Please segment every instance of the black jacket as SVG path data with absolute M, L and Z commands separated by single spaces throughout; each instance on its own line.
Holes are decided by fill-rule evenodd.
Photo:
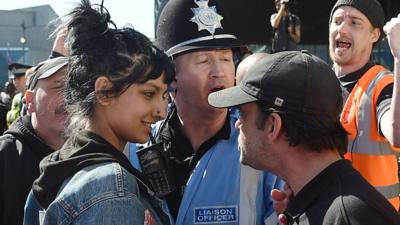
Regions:
M 18 225 L 23 223 L 23 215 L 25 202 L 34 180 L 39 177 L 39 164 L 42 159 L 53 151 L 41 138 L 36 135 L 33 129 L 30 116 L 24 116 L 15 121 L 7 131 L 0 138 L 0 224 L 7 225 Z
M 350 161 L 344 160 L 338 160 L 330 165 L 322 171 L 303 187 L 289 203 L 285 212 L 289 225 L 384 225 L 400 225 L 400 216 L 393 206 L 373 187 L 362 177 L 360 173 L 353 168 Z

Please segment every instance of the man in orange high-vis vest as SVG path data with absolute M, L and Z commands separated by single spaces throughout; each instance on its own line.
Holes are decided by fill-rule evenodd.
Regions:
M 395 208 L 399 211 L 399 196 L 400 190 L 398 172 L 398 155 L 400 151 L 400 98 L 399 94 L 400 82 L 400 27 L 400 16 L 386 25 L 385 30 L 388 35 L 389 43 L 395 60 L 394 75 L 383 67 L 370 61 L 373 47 L 383 37 L 384 13 L 382 7 L 377 0 L 338 0 L 331 12 L 329 31 L 329 42 L 330 57 L 334 63 L 333 68 L 343 87 L 347 99 L 341 117 L 341 123 L 349 134 L 349 143 L 345 158 L 351 160 L 352 164 L 380 193 L 386 197 Z

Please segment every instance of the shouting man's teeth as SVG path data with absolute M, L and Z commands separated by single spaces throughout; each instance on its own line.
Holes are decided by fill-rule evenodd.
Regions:
M 337 41 L 336 44 L 338 48 L 350 48 L 351 47 L 351 43 L 343 41 Z

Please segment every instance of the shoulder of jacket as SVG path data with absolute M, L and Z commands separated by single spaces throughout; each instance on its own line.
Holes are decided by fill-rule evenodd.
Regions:
M 376 87 L 380 85 L 384 85 L 385 86 L 387 85 L 394 82 L 394 75 L 391 71 L 380 65 L 376 65 L 372 68 L 366 74 L 365 73 L 366 77 L 364 82 L 367 82 L 366 86 L 367 84 L 368 89 L 371 89 L 372 87 Z
M 61 207 L 70 212 L 68 213 L 76 215 L 81 213 L 85 210 L 95 205 L 105 201 L 111 201 L 126 198 L 126 199 L 139 198 L 138 194 L 139 190 L 137 186 L 136 179 L 118 163 L 114 162 L 108 162 L 104 163 L 101 163 L 89 166 L 82 169 L 64 181 L 54 201 L 50 204 L 49 208 L 54 207 Z
M 4 141 L 16 139 L 16 137 L 14 135 L 10 134 L 6 133 L 8 134 L 4 134 L 0 136 L 0 141 Z
M 14 150 L 18 148 L 17 146 L 20 145 L 22 148 L 22 143 L 18 138 L 11 134 L 4 134 L 0 136 L 0 152 L 4 152 L 10 150 Z
M 393 75 L 393 72 L 388 69 L 382 65 L 376 64 L 374 65 L 370 68 L 368 69 L 366 73 L 370 73 L 371 72 L 375 73 L 375 75 Z
M 87 192 L 92 193 L 93 187 L 98 193 L 105 192 L 114 193 L 118 193 L 131 192 L 136 193 L 137 183 L 136 177 L 130 173 L 117 162 L 106 162 L 88 166 L 82 169 L 73 175 L 69 180 L 64 182 L 63 187 L 66 188 L 71 188 L 73 189 L 76 185 L 80 187 L 82 192 Z

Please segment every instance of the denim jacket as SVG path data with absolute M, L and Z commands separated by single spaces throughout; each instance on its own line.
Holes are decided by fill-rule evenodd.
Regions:
M 86 167 L 76 173 L 71 177 L 64 181 L 55 199 L 46 210 L 42 210 L 31 191 L 29 195 L 25 208 L 24 225 L 53 224 L 63 225 L 72 224 L 80 225 L 95 224 L 105 224 L 134 225 L 138 224 L 153 225 L 170 224 L 171 222 L 168 216 L 168 211 L 161 200 L 155 197 L 150 189 L 143 191 L 138 184 L 139 180 L 134 175 L 130 173 L 118 163 L 114 162 L 107 162 Z

